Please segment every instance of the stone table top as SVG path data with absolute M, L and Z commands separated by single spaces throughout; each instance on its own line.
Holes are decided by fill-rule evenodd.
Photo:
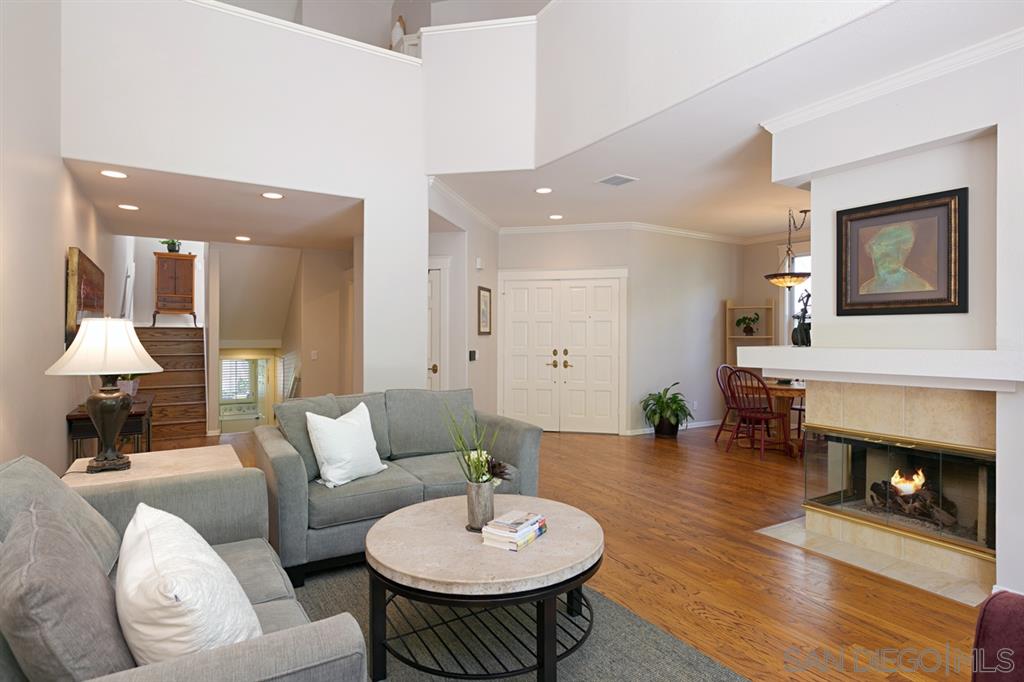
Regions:
M 86 467 L 91 458 L 79 458 L 74 461 L 62 478 L 65 483 L 72 488 L 129 481 L 134 481 L 186 474 L 191 474 L 242 467 L 234 448 L 230 444 L 130 454 L 131 466 L 128 470 L 108 471 L 92 474 L 86 473 Z
M 463 595 L 493 595 L 517 593 L 552 586 L 580 574 L 595 564 L 603 554 L 603 532 L 601 526 L 585 512 L 560 502 L 522 495 L 495 495 L 495 517 L 513 510 L 541 513 L 547 517 L 548 531 L 525 549 L 515 552 L 483 545 L 481 534 L 466 531 L 467 505 L 465 496 L 448 497 L 405 507 L 384 517 L 371 528 L 366 538 L 366 560 L 379 574 L 403 586 L 437 593 Z

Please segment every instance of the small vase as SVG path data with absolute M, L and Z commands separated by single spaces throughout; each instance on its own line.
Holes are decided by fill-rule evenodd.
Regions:
M 180 253 L 180 244 L 167 244 L 167 249 L 168 253 Z
M 484 483 L 467 482 L 466 492 L 467 498 L 468 523 L 466 529 L 472 532 L 481 532 L 482 528 L 494 518 L 494 484 L 489 481 Z
M 752 326 L 748 325 L 743 328 L 743 333 L 747 336 L 753 336 L 755 332 L 755 330 Z
M 135 379 L 133 380 L 119 380 L 117 383 L 118 389 L 129 395 L 134 396 L 137 394 L 139 387 L 139 379 Z

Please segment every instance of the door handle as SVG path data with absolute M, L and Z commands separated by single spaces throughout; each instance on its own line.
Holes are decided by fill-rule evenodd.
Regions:
M 567 369 L 572 367 L 575 366 L 571 364 L 567 361 L 569 360 L 564 360 L 563 363 L 563 368 Z
M 551 361 L 551 367 L 558 369 L 558 363 L 557 359 Z
M 430 367 L 427 370 L 433 374 L 437 374 L 439 370 L 438 364 L 435 363 Z

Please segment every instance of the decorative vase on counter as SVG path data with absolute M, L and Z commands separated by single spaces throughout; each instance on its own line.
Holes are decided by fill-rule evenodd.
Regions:
M 466 487 L 467 499 L 468 522 L 466 528 L 472 532 L 481 532 L 482 528 L 494 518 L 494 483 L 490 481 L 479 483 L 467 481 Z

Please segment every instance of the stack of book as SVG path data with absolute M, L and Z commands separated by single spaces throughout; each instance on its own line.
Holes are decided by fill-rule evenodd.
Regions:
M 520 511 L 511 511 L 491 521 L 482 529 L 483 544 L 511 551 L 520 551 L 537 539 L 547 531 L 546 517 L 540 514 Z

